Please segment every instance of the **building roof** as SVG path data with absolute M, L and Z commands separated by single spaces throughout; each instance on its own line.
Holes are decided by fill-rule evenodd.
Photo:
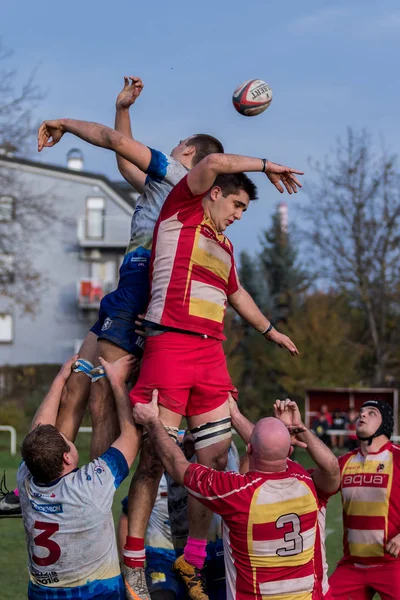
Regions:
M 19 164 L 25 166 L 61 173 L 78 177 L 87 178 L 103 182 L 107 185 L 132 207 L 136 207 L 136 199 L 138 192 L 126 182 L 124 180 L 118 181 L 111 181 L 109 178 L 102 174 L 81 170 L 70 169 L 70 168 L 19 157 L 17 156 L 12 156 L 0 155 L 0 162 L 14 164 Z

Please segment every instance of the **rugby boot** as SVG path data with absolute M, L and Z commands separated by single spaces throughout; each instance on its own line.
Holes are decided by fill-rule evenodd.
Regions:
M 181 555 L 174 563 L 173 569 L 177 575 L 181 578 L 185 585 L 189 597 L 193 600 L 209 600 L 204 573 L 199 569 L 190 564 L 184 559 L 184 555 Z
M 144 567 L 142 568 L 132 568 L 122 564 L 122 573 L 124 581 L 126 597 L 127 600 L 150 600 L 150 594 L 147 586 Z

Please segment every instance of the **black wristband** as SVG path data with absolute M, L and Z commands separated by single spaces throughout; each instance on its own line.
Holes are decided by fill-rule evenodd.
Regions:
M 273 326 L 271 322 L 270 324 L 266 330 L 262 332 L 262 335 L 265 335 L 269 333 L 273 328 Z
M 261 159 L 263 164 L 262 171 L 264 174 L 266 171 L 266 167 L 267 159 L 263 158 Z

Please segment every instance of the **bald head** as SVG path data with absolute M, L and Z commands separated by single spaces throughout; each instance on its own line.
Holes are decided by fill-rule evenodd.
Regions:
M 272 417 L 264 418 L 257 422 L 253 430 L 250 440 L 250 457 L 253 468 L 261 470 L 272 471 L 283 469 L 286 467 L 286 460 L 289 454 L 291 442 L 289 433 L 285 425 L 279 419 Z

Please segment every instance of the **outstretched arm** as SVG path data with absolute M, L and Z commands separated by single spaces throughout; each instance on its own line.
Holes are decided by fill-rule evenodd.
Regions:
M 66 361 L 55 378 L 47 394 L 40 405 L 33 419 L 31 427 L 31 431 L 36 428 L 36 426 L 40 424 L 44 425 L 47 424 L 55 426 L 57 418 L 61 397 L 61 395 L 64 385 L 71 373 L 72 364 L 78 359 L 78 353 Z
M 133 139 L 131 128 L 131 124 L 129 110 L 141 93 L 143 89 L 143 84 L 140 78 L 134 77 L 124 77 L 124 86 L 122 90 L 119 94 L 116 101 L 115 130 L 129 138 Z M 120 172 L 127 182 L 135 188 L 141 195 L 144 191 L 146 176 L 142 171 L 131 162 L 116 153 L 117 164 Z
M 280 193 L 284 193 L 284 186 L 289 194 L 296 193 L 302 186 L 295 174 L 302 176 L 303 172 L 284 166 L 272 162 L 266 159 L 254 158 L 230 154 L 211 154 L 206 157 L 189 172 L 187 182 L 191 191 L 195 195 L 199 195 L 204 193 L 211 188 L 216 178 L 220 174 L 224 174 L 244 172 L 263 172 Z
M 273 342 L 279 346 L 287 349 L 293 355 L 298 355 L 299 353 L 295 345 L 289 337 L 279 332 L 273 326 L 270 330 L 271 322 L 264 316 L 252 298 L 242 286 L 237 291 L 229 295 L 228 299 L 229 303 L 240 316 L 248 323 L 261 333 L 265 332 L 264 337 L 268 340 Z
M 124 456 L 130 468 L 138 453 L 141 441 L 141 433 L 133 419 L 126 383 L 137 360 L 131 355 L 127 355 L 112 363 L 106 361 L 101 357 L 98 358 L 105 371 L 108 379 L 112 388 L 116 404 L 119 424 L 120 428 L 120 437 L 111 445 L 119 450 Z
M 308 452 L 317 466 L 312 475 L 313 480 L 317 488 L 329 494 L 336 492 L 340 484 L 340 470 L 338 460 L 328 447 L 315 435 L 307 429 L 302 422 L 300 412 L 295 402 L 289 399 L 276 401 L 274 407 L 275 416 L 283 421 L 287 426 L 290 432 L 304 445 L 306 445 Z
M 185 473 L 190 464 L 178 446 L 172 440 L 166 432 L 164 426 L 158 417 L 159 413 L 158 404 L 158 390 L 154 390 L 152 396 L 152 401 L 147 404 L 143 404 L 139 403 L 134 406 L 133 412 L 136 423 L 143 425 L 147 429 L 151 442 L 152 446 L 156 451 L 165 469 L 170 475 L 172 479 L 183 486 Z
M 100 124 L 85 121 L 81 121 L 69 119 L 58 119 L 60 120 L 47 121 L 43 122 L 38 131 L 38 149 L 39 153 L 44 147 L 52 147 L 57 144 L 65 133 L 70 133 L 85 141 L 97 146 L 112 150 L 127 160 L 132 163 L 142 171 L 146 172 L 149 166 L 151 158 L 151 153 L 149 148 L 143 144 L 124 135 L 110 128 Z

